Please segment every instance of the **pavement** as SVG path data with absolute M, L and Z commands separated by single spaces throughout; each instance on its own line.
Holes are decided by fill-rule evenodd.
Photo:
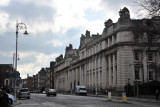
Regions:
M 97 97 L 102 97 L 106 98 L 106 101 L 109 101 L 123 103 L 132 103 L 129 101 L 137 101 L 146 102 L 155 103 L 159 103 L 160 105 L 160 97 L 158 101 L 157 102 L 155 98 L 148 98 L 142 97 L 144 98 L 138 97 L 126 97 L 126 101 L 122 100 L 122 97 L 118 96 L 111 96 L 111 100 L 110 98 L 109 100 L 107 95 L 98 95 L 88 94 L 88 96 Z

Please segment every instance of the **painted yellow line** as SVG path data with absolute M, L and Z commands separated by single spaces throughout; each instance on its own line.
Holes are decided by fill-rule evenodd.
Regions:
M 49 104 L 49 106 L 53 107 L 57 107 L 55 105 L 51 104 Z
M 25 102 L 21 100 L 19 100 L 20 104 L 24 104 Z

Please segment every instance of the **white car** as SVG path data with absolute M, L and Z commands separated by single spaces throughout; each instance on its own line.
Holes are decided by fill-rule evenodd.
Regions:
M 14 96 L 10 94 L 7 93 L 9 100 L 8 105 L 12 105 L 15 104 L 16 100 Z M 0 92 L 1 94 L 1 89 Z
M 30 98 L 30 92 L 28 88 L 21 88 L 18 93 L 17 96 L 18 99 L 23 98 L 31 99 Z
M 8 104 L 11 105 L 15 104 L 16 100 L 14 96 L 12 95 L 7 93 L 9 98 L 9 100 Z
M 87 97 L 87 90 L 85 86 L 76 86 L 75 91 L 76 95 L 86 95 Z

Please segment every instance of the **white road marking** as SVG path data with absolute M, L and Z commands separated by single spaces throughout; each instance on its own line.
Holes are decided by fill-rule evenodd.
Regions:
M 37 103 L 30 103 L 28 104 L 20 104 L 23 105 L 30 105 L 28 106 L 37 105 L 41 105 Z

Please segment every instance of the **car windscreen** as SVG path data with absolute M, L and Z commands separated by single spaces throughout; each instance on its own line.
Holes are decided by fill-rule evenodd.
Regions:
M 20 92 L 28 92 L 30 90 L 26 89 L 21 89 Z
M 55 89 L 49 89 L 49 91 L 55 91 Z
M 81 88 L 78 90 L 86 90 L 86 88 Z

